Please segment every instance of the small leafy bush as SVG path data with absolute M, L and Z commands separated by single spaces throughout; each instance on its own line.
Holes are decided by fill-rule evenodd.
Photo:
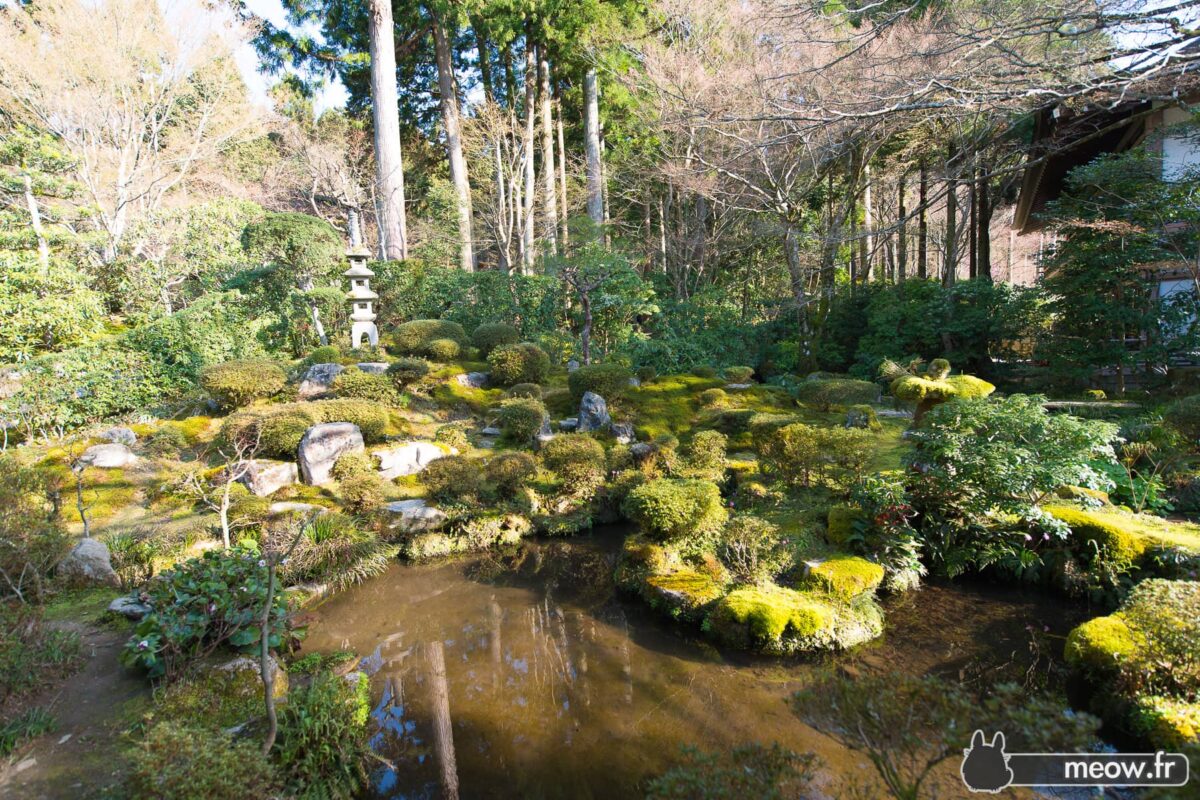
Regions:
M 257 648 L 262 636 L 260 622 L 267 591 L 267 572 L 257 553 L 244 547 L 228 551 L 209 551 L 163 573 L 147 587 L 148 605 L 154 610 L 139 622 L 121 654 L 121 662 L 127 666 L 143 668 L 150 677 L 173 676 L 189 663 L 223 645 L 245 650 Z M 280 647 L 287 634 L 287 608 L 283 592 L 276 592 L 270 616 L 269 639 L 272 648 Z
M 129 779 L 129 789 L 134 800 L 157 800 L 162 797 L 183 800 L 237 800 L 248 797 L 269 797 L 275 795 L 279 781 L 272 763 L 262 754 L 260 745 L 251 739 L 235 740 L 226 733 L 188 722 L 166 721 L 153 725 L 134 751 Z
M 583 365 L 568 375 L 568 385 L 574 400 L 577 404 L 586 392 L 592 392 L 599 395 L 609 402 L 625 394 L 629 388 L 632 375 L 628 369 L 618 364 L 608 364 Z
M 386 374 L 390 378 L 397 389 L 403 391 L 429 374 L 431 368 L 428 362 L 422 358 L 412 357 L 402 357 L 388 366 Z
M 751 382 L 754 372 L 753 367 L 743 366 L 728 367 L 724 371 L 724 379 L 730 383 L 739 384 L 743 384 Z
M 277 363 L 263 359 L 229 361 L 204 368 L 200 374 L 200 384 L 223 409 L 233 409 L 247 405 L 256 400 L 272 396 L 282 390 L 287 382 L 286 372 Z
M 384 479 L 374 472 L 355 474 L 339 482 L 339 495 L 345 507 L 353 513 L 360 514 L 366 513 L 380 508 L 386 502 L 386 485 Z
M 711 366 L 704 365 L 702 366 L 695 367 L 691 370 L 691 374 L 696 377 L 707 380 L 712 380 L 718 378 L 718 372 L 716 368 Z
M 748 515 L 736 515 L 727 522 L 718 540 L 716 551 L 734 581 L 740 584 L 764 584 L 791 565 L 791 555 L 780 534 L 777 526 L 763 519 Z
M 462 348 L 468 344 L 468 339 L 462 326 L 457 323 L 444 320 L 425 319 L 406 322 L 398 325 L 393 335 L 393 342 L 397 352 L 404 355 L 430 356 L 430 344 L 437 340 L 452 340 Z
M 863 475 L 873 456 L 874 437 L 868 432 L 857 429 L 833 428 L 818 428 L 799 423 L 791 423 L 775 429 L 760 428 L 759 453 L 765 466 L 788 482 L 806 486 L 831 483 L 842 486 L 848 485 Z
M 359 428 L 365 442 L 369 443 L 381 441 L 384 437 L 388 423 L 388 412 L 376 404 L 368 401 L 353 399 L 335 399 L 318 401 L 301 406 L 306 410 L 311 411 L 322 423 L 339 422 L 346 422 L 354 424 Z
M 327 583 L 337 592 L 384 571 L 398 553 L 398 547 L 379 541 L 374 533 L 360 528 L 353 518 L 339 513 L 327 512 L 317 516 L 309 523 L 282 574 L 289 583 L 310 582 Z
M 550 372 L 551 363 L 548 355 L 538 345 L 528 342 L 498 346 L 488 355 L 488 361 L 490 369 L 489 373 L 492 380 L 499 385 L 509 386 L 521 383 L 544 383 Z
M 371 458 L 366 452 L 348 452 L 339 456 L 331 469 L 330 474 L 335 480 L 342 481 L 355 476 L 374 472 Z
M 515 443 L 528 445 L 542 429 L 543 423 L 548 419 L 546 409 L 540 400 L 524 398 L 504 400 L 498 409 L 498 422 L 506 438 Z
M 839 405 L 843 406 L 876 403 L 880 396 L 879 386 L 873 382 L 844 378 L 822 380 L 806 380 L 798 385 L 795 392 L 796 399 L 803 403 L 814 406 L 827 412 L 832 406 Z
M 0 532 L 0 576 L 3 580 L 0 598 L 18 597 L 28 602 L 40 602 L 49 590 L 48 581 L 54 569 L 71 548 L 73 543 L 56 511 L 57 503 L 55 498 L 63 492 L 62 477 L 51 470 L 29 467 L 13 456 L 0 454 Z
M 369 783 L 367 767 L 370 756 L 368 723 L 370 710 L 369 685 L 365 675 L 359 674 L 353 682 L 327 671 L 316 673 L 310 685 L 294 690 L 281 710 L 275 755 L 279 763 L 284 765 L 288 796 L 310 800 L 349 800 L 359 796 Z
M 606 464 L 605 454 L 602 446 L 597 441 L 586 434 L 559 434 L 551 440 L 542 448 L 540 455 L 545 466 L 559 476 L 566 485 L 584 490 L 597 487 L 603 480 Z
M 654 479 L 632 489 L 622 506 L 625 515 L 640 526 L 649 539 L 660 542 L 678 541 L 687 538 L 702 538 L 717 531 L 725 523 L 727 516 L 718 487 L 710 482 L 698 480 Z
M 653 381 L 657 376 L 657 371 L 654 367 L 648 366 L 641 366 L 636 369 L 635 375 L 639 381 L 643 384 Z
M 438 362 L 445 363 L 450 362 L 458 358 L 462 355 L 463 351 L 462 345 L 456 340 L 447 338 L 440 338 L 430 341 L 426 348 L 426 353 L 429 357 Z
M 472 334 L 472 342 L 479 352 L 480 356 L 485 359 L 496 348 L 500 346 L 518 343 L 520 339 L 520 333 L 514 326 L 504 323 L 485 323 L 478 326 Z
M 357 367 L 352 366 L 346 368 L 333 379 L 331 387 L 334 396 L 339 398 L 364 400 L 389 406 L 400 405 L 400 398 L 388 376 L 363 371 Z
M 481 481 L 480 466 L 475 460 L 459 455 L 450 455 L 431 461 L 420 474 L 420 479 L 427 489 L 430 497 L 439 500 L 456 500 L 475 496 L 478 492 Z
M 537 463 L 530 454 L 518 452 L 505 452 L 496 454 L 487 460 L 485 464 L 486 479 L 499 491 L 503 493 L 509 493 L 514 492 L 525 485 L 537 472 Z
M 155 559 L 165 554 L 157 530 L 147 527 L 142 527 L 115 533 L 106 540 L 112 566 L 117 575 L 123 590 L 127 591 L 140 586 L 153 577 L 155 568 Z
M 1200 442 L 1200 393 L 1183 398 L 1173 403 L 1165 412 L 1165 420 L 1188 439 L 1193 448 Z
M 340 348 L 333 345 L 326 345 L 315 348 L 306 358 L 304 363 L 309 366 L 317 364 L 332 363 L 339 363 L 342 356 Z
M 147 452 L 151 455 L 161 457 L 177 455 L 182 451 L 187 448 L 189 443 L 185 434 L 177 425 L 165 424 L 155 430 L 146 438 L 145 447 Z
M 529 398 L 537 400 L 542 400 L 542 390 L 541 386 L 535 383 L 520 383 L 511 387 L 506 393 L 509 398 Z
M 706 408 L 714 408 L 725 404 L 728 399 L 728 395 L 723 389 L 717 388 L 712 388 L 702 391 L 699 395 L 700 404 Z
M 718 483 L 724 479 L 727 465 L 727 448 L 728 440 L 725 435 L 717 431 L 708 430 L 697 432 L 689 443 L 684 455 L 685 466 L 683 471 L 686 476 L 700 478 Z

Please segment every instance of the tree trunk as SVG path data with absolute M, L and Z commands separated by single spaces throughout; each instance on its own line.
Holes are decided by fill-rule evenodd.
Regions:
M 898 181 L 898 216 L 896 256 L 896 283 L 903 283 L 906 277 L 908 250 L 907 229 L 906 189 L 907 173 L 901 175 Z
M 588 67 L 584 77 L 586 174 L 587 182 L 587 211 L 590 218 L 598 227 L 604 223 L 603 183 L 600 142 L 597 79 L 595 67 Z
M 270 618 L 275 588 L 276 567 L 273 556 L 268 555 L 267 562 L 268 577 L 266 599 L 260 621 L 260 675 L 262 680 L 264 693 L 264 702 L 267 714 L 268 726 L 262 749 L 263 756 L 269 755 L 276 739 L 278 724 L 274 696 L 274 672 L 270 667 Z
M 391 260 L 408 258 L 404 181 L 402 152 L 400 135 L 394 42 L 394 24 L 390 0 L 370 0 L 370 12 L 368 16 L 369 47 L 371 60 L 370 77 L 375 148 L 377 167 L 377 196 L 380 236 L 385 244 L 384 257 Z
M 978 205 L 978 243 L 979 277 L 988 282 L 992 282 L 990 226 L 990 220 L 992 215 L 987 174 L 987 168 L 985 164 L 980 170 L 976 188 L 976 193 Z
M 925 159 L 922 158 L 919 165 L 918 228 L 918 235 L 917 274 L 919 279 L 926 279 L 928 275 L 928 225 L 927 210 L 928 172 Z
M 583 323 L 580 336 L 581 344 L 581 355 L 584 365 L 589 365 L 591 362 L 591 349 L 590 344 L 591 332 L 593 325 L 593 319 L 592 308 L 590 300 L 590 293 L 586 291 L 580 291 L 580 298 L 581 308 L 583 315 Z
M 557 140 L 559 193 L 558 204 L 561 250 L 565 255 L 568 250 L 569 235 L 568 226 L 567 175 L 563 115 L 561 93 L 556 87 L 555 94 L 555 116 Z
M 545 238 L 551 255 L 557 253 L 558 210 L 557 205 L 557 183 L 555 175 L 555 156 L 553 110 L 553 98 L 551 92 L 549 63 L 542 51 L 539 61 L 539 77 L 540 111 L 542 131 L 542 159 Z
M 952 144 L 948 146 L 948 155 L 946 163 L 946 212 L 945 255 L 942 278 L 944 286 L 949 287 L 955 283 L 958 256 L 957 249 L 957 181 L 954 176 L 952 162 L 955 157 L 955 150 Z
M 219 509 L 219 520 L 221 528 L 224 551 L 231 550 L 231 540 L 229 518 L 229 511 L 231 503 L 231 486 L 233 482 L 232 476 L 228 474 L 225 477 L 225 482 L 223 486 L 222 497 Z M 227 463 L 226 470 L 232 469 Z
M 495 103 L 495 96 L 491 65 L 490 52 L 485 34 L 480 20 L 473 18 L 471 26 L 474 32 L 481 84 L 484 92 L 484 98 L 487 103 Z
M 865 283 L 871 279 L 873 271 L 874 251 L 872 193 L 872 180 L 870 164 L 866 163 L 864 167 L 864 195 L 863 200 L 864 212 L 863 235 L 860 244 L 860 259 L 862 279 Z
M 526 59 L 525 82 L 523 155 L 524 177 L 524 190 L 522 240 L 523 244 L 522 259 L 524 270 L 527 274 L 531 272 L 534 258 L 534 205 L 536 189 L 536 181 L 534 157 L 537 69 L 533 46 L 526 34 Z
M 440 20 L 435 17 L 433 28 L 441 110 L 448 151 L 450 178 L 455 191 L 458 222 L 460 251 L 459 255 L 460 267 L 465 271 L 474 271 L 475 265 L 473 246 L 471 194 L 467 166 L 462 147 L 459 102 L 449 43 L 446 32 Z
M 429 672 L 430 704 L 433 720 L 433 735 L 434 749 L 441 768 L 442 796 L 447 800 L 459 800 L 459 784 L 453 735 L 443 643 L 438 640 L 429 642 L 425 645 L 425 649 Z
M 968 272 L 969 278 L 974 279 L 979 276 L 978 245 L 978 229 L 979 221 L 978 216 L 977 193 L 976 189 L 978 182 L 978 166 L 976 165 L 973 170 L 972 178 L 969 183 L 968 193 L 969 207 L 969 229 L 968 236 L 969 258 L 969 267 Z

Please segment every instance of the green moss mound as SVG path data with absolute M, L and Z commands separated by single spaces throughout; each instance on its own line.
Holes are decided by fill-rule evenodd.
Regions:
M 701 617 L 705 608 L 723 594 L 723 586 L 708 573 L 686 568 L 665 574 L 652 574 L 646 577 L 642 591 L 643 596 L 653 606 L 662 608 L 675 617 L 690 621 L 696 621 Z
M 1054 506 L 1044 507 L 1049 514 L 1068 525 L 1071 530 L 1071 542 L 1073 547 L 1085 557 L 1092 555 L 1098 549 L 1110 560 L 1121 565 L 1135 564 L 1147 550 L 1147 543 L 1140 535 L 1112 518 L 1102 518 L 1090 512 L 1069 506 Z
M 632 373 L 626 368 L 618 364 L 593 364 L 579 367 L 568 376 L 568 385 L 574 400 L 577 404 L 586 392 L 592 392 L 599 395 L 609 402 L 623 395 L 629 390 Z
M 1200 741 L 1200 703 L 1160 696 L 1144 696 L 1136 699 L 1130 714 L 1130 726 L 1133 731 L 1144 738 L 1156 749 L 1175 750 Z
M 282 367 L 273 361 L 262 359 L 250 359 L 229 361 L 204 368 L 199 375 L 201 385 L 223 409 L 239 408 L 256 400 L 272 396 L 282 390 L 287 381 L 286 374 Z
M 521 383 L 532 383 L 541 384 L 545 382 L 551 372 L 551 363 L 548 355 L 536 344 L 528 342 L 499 346 L 490 353 L 487 359 L 490 367 L 489 373 L 492 381 L 500 386 L 510 386 Z
M 1121 664 L 1135 657 L 1140 651 L 1138 638 L 1120 615 L 1110 615 L 1096 618 L 1083 623 L 1072 630 L 1067 637 L 1064 653 L 1065 660 L 1070 666 L 1098 676 L 1115 674 Z
M 839 555 L 811 565 L 804 581 L 804 585 L 849 601 L 862 595 L 874 592 L 882 582 L 885 570 L 879 565 L 857 556 Z
M 1077 486 L 1062 486 L 1057 489 L 1055 493 L 1058 498 L 1066 500 L 1073 500 L 1077 501 L 1082 500 L 1097 501 L 1105 505 L 1110 505 L 1110 498 L 1107 492 L 1090 488 Z

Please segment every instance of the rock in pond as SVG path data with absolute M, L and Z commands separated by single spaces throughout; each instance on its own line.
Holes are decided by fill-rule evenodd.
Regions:
M 133 430 L 128 427 L 122 426 L 116 426 L 101 433 L 99 438 L 107 442 L 121 444 L 130 447 L 134 445 L 137 441 L 137 437 Z
M 419 498 L 392 502 L 385 505 L 385 509 L 397 517 L 390 527 L 403 533 L 416 533 L 436 530 L 444 524 L 447 518 L 446 514 L 439 509 L 430 505 L 424 500 Z
M 94 538 L 85 538 L 78 543 L 59 565 L 57 569 L 60 575 L 83 582 L 118 586 L 119 580 L 112 566 L 108 547 L 101 541 Z
M 247 462 L 243 471 L 237 480 L 241 483 L 253 494 L 260 497 L 267 496 L 282 488 L 295 484 L 299 479 L 298 467 L 295 463 L 261 459 Z
M 397 447 L 373 453 L 379 460 L 380 477 L 390 479 L 419 473 L 431 462 L 448 454 L 435 443 L 426 441 L 414 441 Z
M 81 462 L 89 466 L 104 469 L 117 469 L 129 466 L 137 462 L 138 458 L 125 444 L 115 443 L 92 445 L 84 451 Z
M 301 441 L 298 450 L 300 472 L 304 482 L 310 485 L 323 485 L 331 480 L 331 471 L 334 464 L 341 455 L 352 452 L 365 452 L 364 444 L 360 429 L 355 425 L 346 422 L 321 423 L 308 429 Z
M 607 410 L 607 404 L 603 397 L 593 392 L 587 391 L 582 398 L 578 418 L 579 422 L 577 430 L 582 433 L 604 430 L 611 424 L 611 418 Z
M 385 374 L 389 365 L 387 362 L 358 362 L 355 366 L 363 372 L 371 374 Z
M 469 388 L 480 389 L 486 388 L 489 383 L 490 377 L 488 373 L 480 372 L 470 372 L 461 374 L 455 376 L 455 380 L 462 386 Z
M 153 611 L 150 606 L 142 602 L 137 596 L 129 595 L 124 595 L 113 600 L 108 607 L 108 611 L 134 621 L 139 621 Z
M 330 363 L 312 365 L 305 374 L 298 388 L 298 395 L 300 399 L 305 400 L 323 396 L 329 391 L 334 378 L 344 370 L 343 365 Z

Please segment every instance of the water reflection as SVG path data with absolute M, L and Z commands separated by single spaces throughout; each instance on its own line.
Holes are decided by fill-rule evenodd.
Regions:
M 348 646 L 363 654 L 362 666 L 373 678 L 373 748 L 384 760 L 373 775 L 377 794 L 388 798 L 640 798 L 645 778 L 676 761 L 681 743 L 724 749 L 749 741 L 777 741 L 797 751 L 814 751 L 825 761 L 824 782 L 869 772 L 869 765 L 798 722 L 784 701 L 815 672 L 811 664 L 723 656 L 701 640 L 614 593 L 611 578 L 620 531 L 607 536 L 526 545 L 514 553 L 434 566 L 402 566 L 322 606 L 306 647 L 322 651 Z M 887 641 L 861 655 L 863 668 L 896 660 Z M 1004 610 L 1018 631 L 1029 611 L 1018 605 L 988 602 L 986 608 Z M 929 641 L 916 637 L 924 669 L 941 663 Z M 983 658 L 966 641 L 949 647 L 954 657 Z M 970 625 L 966 608 L 954 608 L 959 635 Z M 943 624 L 933 635 L 953 640 L 955 626 Z M 858 653 L 841 661 L 859 662 Z

